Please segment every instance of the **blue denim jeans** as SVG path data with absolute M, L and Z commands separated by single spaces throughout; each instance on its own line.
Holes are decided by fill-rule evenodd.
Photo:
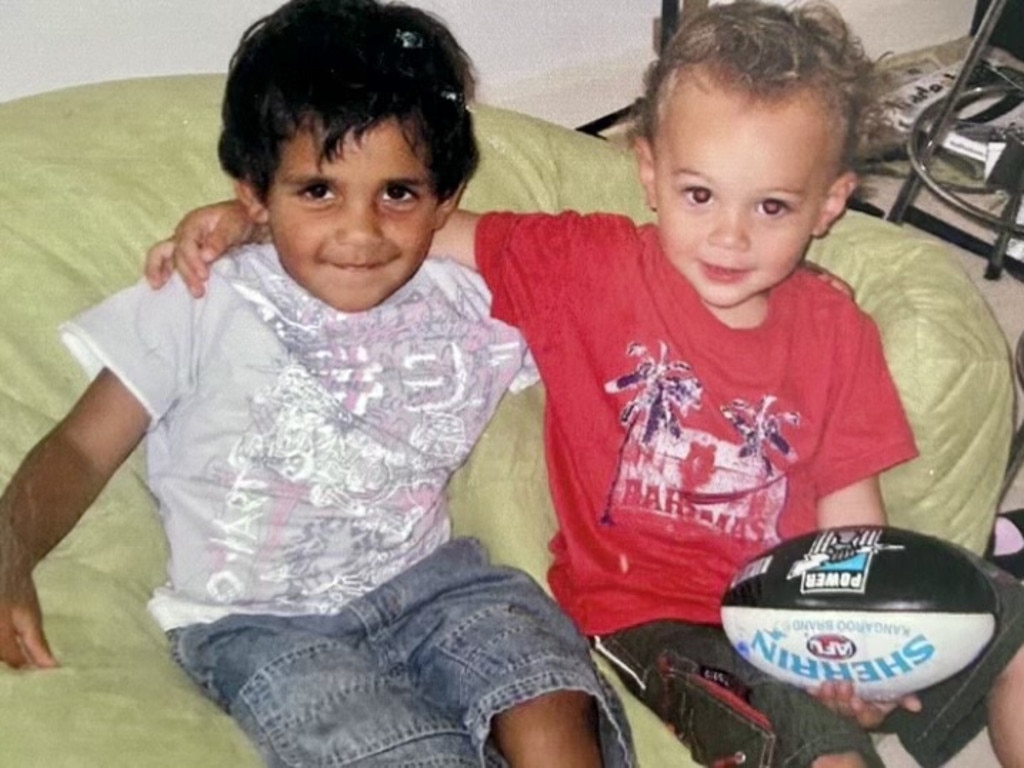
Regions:
M 193 625 L 168 632 L 174 658 L 214 701 L 234 717 L 273 766 L 488 766 L 505 764 L 488 739 L 492 717 L 504 710 L 544 694 L 562 690 L 587 691 L 598 703 L 602 749 L 606 766 L 633 765 L 628 727 L 617 699 L 590 660 L 587 643 L 564 614 L 530 577 L 517 570 L 489 565 L 483 546 L 471 539 L 457 539 L 378 588 L 346 605 L 338 615 L 289 617 L 238 614 L 209 624 Z

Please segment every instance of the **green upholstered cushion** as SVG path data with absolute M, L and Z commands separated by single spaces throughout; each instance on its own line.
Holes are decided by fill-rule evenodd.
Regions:
M 84 385 L 83 377 L 57 340 L 58 323 L 136 279 L 145 247 L 169 232 L 185 209 L 231 194 L 215 160 L 221 76 L 187 76 L 126 81 L 82 87 L 0 104 L 0 289 L 5 309 L 0 329 L 0 480 L 6 481 L 24 454 L 70 406 Z M 168 659 L 163 637 L 144 609 L 151 589 L 163 580 L 165 546 L 136 454 L 72 533 L 36 570 L 48 634 L 63 667 L 46 673 L 0 670 L 0 763 L 29 766 L 257 766 L 260 760 L 230 719 L 202 697 Z M 921 458 L 883 478 L 893 521 L 935 532 L 980 550 L 991 524 L 998 481 L 1007 453 L 1012 392 L 1005 343 L 979 296 L 942 247 L 862 216 L 849 215 L 814 251 L 814 257 L 855 285 L 859 302 L 879 321 L 889 360 L 923 452 Z M 463 201 L 470 208 L 614 210 L 643 219 L 647 214 L 629 155 L 608 144 L 510 112 L 480 107 L 475 112 L 484 160 Z M 482 537 L 499 561 L 519 564 L 542 582 L 548 561 L 547 542 L 554 529 L 542 457 L 540 414 L 543 392 L 537 387 L 507 398 L 470 461 L 451 483 L 456 529 Z M 686 765 L 686 753 L 656 719 L 631 700 L 627 703 L 643 766 Z

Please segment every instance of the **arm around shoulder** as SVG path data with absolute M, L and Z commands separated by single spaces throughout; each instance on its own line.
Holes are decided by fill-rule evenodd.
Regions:
M 246 243 L 265 241 L 268 237 L 268 231 L 252 220 L 242 203 L 232 198 L 189 211 L 178 224 L 172 236 L 151 246 L 146 255 L 143 270 L 145 277 L 153 288 L 158 288 L 165 284 L 176 269 L 180 273 L 191 294 L 197 298 L 204 296 L 210 265 L 232 248 Z
M 458 209 L 451 213 L 446 222 L 435 232 L 430 249 L 430 256 L 451 258 L 463 266 L 474 270 L 478 269 L 476 258 L 476 230 L 481 215 Z

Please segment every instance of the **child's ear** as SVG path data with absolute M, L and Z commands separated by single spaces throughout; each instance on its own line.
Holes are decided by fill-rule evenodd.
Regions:
M 465 182 L 458 189 L 447 198 L 439 202 L 434 214 L 433 230 L 436 231 L 442 228 L 450 216 L 457 208 L 465 188 Z
M 835 220 L 839 218 L 845 210 L 848 198 L 852 195 L 858 184 L 858 180 L 856 174 L 850 170 L 838 176 L 828 190 L 825 201 L 819 214 L 819 218 L 813 231 L 814 237 L 820 237 L 826 234 Z
M 236 197 L 243 206 L 251 219 L 258 224 L 267 224 L 269 220 L 269 213 L 263 198 L 251 183 L 241 180 L 235 180 L 234 187 Z
M 654 152 L 651 142 L 645 138 L 637 138 L 633 146 L 638 168 L 639 179 L 644 189 L 646 202 L 651 211 L 657 211 L 656 178 L 656 172 Z

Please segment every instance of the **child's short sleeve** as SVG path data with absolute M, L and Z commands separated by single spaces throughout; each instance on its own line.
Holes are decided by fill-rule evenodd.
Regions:
M 92 380 L 104 367 L 112 371 L 140 402 L 155 421 L 163 416 L 181 395 L 192 387 L 195 377 L 195 347 L 193 333 L 196 315 L 209 308 L 206 304 L 217 291 L 211 291 L 211 297 L 198 301 L 191 297 L 180 278 L 176 276 L 164 288 L 155 291 L 142 282 L 119 292 L 62 325 L 60 331 L 63 342 Z
M 912 458 L 917 454 L 912 431 L 887 365 L 877 327 L 867 315 L 857 312 L 836 336 L 838 348 L 833 359 L 839 370 L 832 380 L 836 390 L 830 400 L 830 407 L 819 452 L 815 460 L 815 474 L 818 496 L 824 496 Z
M 606 295 L 609 286 L 627 284 L 636 269 L 635 256 L 640 249 L 637 225 L 626 217 L 607 214 L 584 214 L 569 211 L 556 214 L 489 213 L 481 217 L 477 227 L 475 246 L 477 266 L 493 296 L 492 316 L 523 330 L 531 344 L 548 333 L 546 328 L 530 328 L 532 324 L 546 324 L 568 312 L 593 313 L 593 297 Z

